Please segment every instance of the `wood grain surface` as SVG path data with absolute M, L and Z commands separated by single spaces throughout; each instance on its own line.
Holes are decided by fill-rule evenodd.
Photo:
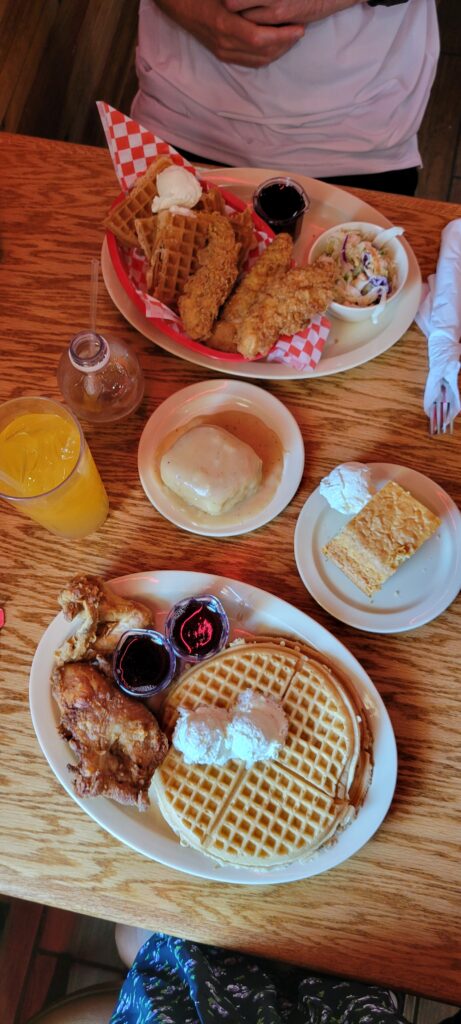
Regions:
M 146 500 L 137 473 L 137 444 L 145 420 L 165 397 L 213 374 L 161 351 L 126 324 L 103 290 L 98 308 L 100 330 L 122 334 L 139 354 L 146 379 L 146 396 L 138 412 L 126 421 L 109 427 L 84 427 L 109 494 L 110 514 L 100 533 L 80 542 L 60 541 L 5 505 L 1 508 L 1 603 L 7 620 L 0 634 L 1 680 L 1 813 L 0 890 L 10 895 L 294 962 L 311 968 L 384 983 L 448 1001 L 460 1002 L 460 819 L 459 752 L 461 745 L 459 599 L 436 620 L 413 632 L 387 636 L 362 633 L 334 620 L 311 599 L 297 573 L 292 549 L 296 519 L 309 493 L 335 464 L 348 460 L 397 462 L 428 474 L 461 503 L 460 429 L 440 440 L 430 439 L 421 402 L 426 371 L 426 341 L 415 326 L 384 355 L 352 371 L 311 381 L 262 384 L 288 406 L 300 425 L 306 446 L 306 466 L 299 492 L 282 515 L 255 533 L 219 541 L 187 534 L 161 518 Z M 330 872 L 292 885 L 244 887 L 208 882 L 176 872 L 136 854 L 106 833 L 69 798 L 54 776 L 37 744 L 28 709 L 28 678 L 33 654 L 44 629 L 57 612 L 56 596 L 70 575 L 82 569 L 109 577 L 146 570 L 182 567 L 230 576 L 266 588 L 308 613 L 342 640 L 366 668 L 388 707 L 399 750 L 399 775 L 394 801 L 380 830 L 360 852 Z M 58 360 L 71 336 L 88 323 L 89 260 L 100 253 L 103 217 L 117 190 L 109 155 L 103 150 L 3 134 L 0 139 L 3 186 L 0 199 L 1 399 L 32 393 L 59 398 L 56 376 Z M 404 224 L 424 277 L 435 270 L 442 226 L 461 213 L 461 206 L 363 192 L 363 197 L 396 223 Z

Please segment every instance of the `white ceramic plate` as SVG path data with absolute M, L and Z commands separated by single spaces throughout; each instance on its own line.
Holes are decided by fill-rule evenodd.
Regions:
M 368 598 L 331 562 L 322 555 L 322 547 L 353 518 L 332 510 L 317 488 L 307 500 L 299 516 L 295 532 L 295 557 L 299 573 L 306 587 L 320 605 L 339 620 L 367 632 L 386 633 L 404 632 L 421 626 L 441 614 L 456 597 L 461 587 L 461 513 L 447 493 L 428 477 L 416 471 L 398 465 L 383 463 L 370 463 L 372 481 L 377 489 L 389 480 L 395 480 L 442 519 L 441 527 L 415 554 L 403 564 L 374 597 Z
M 32 719 L 39 743 L 55 775 L 75 802 L 110 834 L 141 854 L 184 872 L 220 882 L 260 885 L 290 882 L 322 873 L 345 861 L 367 843 L 383 821 L 392 799 L 397 775 L 397 760 L 395 740 L 389 717 L 381 698 L 365 671 L 349 651 L 330 633 L 302 612 L 271 594 L 235 580 L 203 573 L 168 571 L 153 571 L 119 578 L 111 583 L 120 595 L 145 601 L 156 610 L 156 628 L 162 629 L 168 611 L 174 603 L 188 596 L 208 592 L 220 597 L 230 618 L 232 638 L 244 631 L 255 633 L 291 634 L 304 640 L 315 648 L 347 675 L 367 708 L 373 736 L 375 767 L 369 791 L 357 817 L 345 831 L 339 834 L 337 842 L 306 861 L 301 861 L 265 872 L 218 865 L 198 851 L 182 846 L 163 818 L 154 802 L 144 814 L 103 797 L 82 800 L 75 794 L 67 767 L 72 754 L 57 730 L 57 710 L 51 695 L 49 682 L 55 650 L 71 632 L 70 625 L 60 612 L 46 630 L 36 650 L 30 674 L 30 704 Z
M 321 359 L 314 370 L 297 371 L 288 366 L 264 361 L 229 363 L 216 357 L 194 352 L 161 332 L 138 309 L 125 292 L 112 265 L 106 242 L 103 243 L 101 258 L 102 273 L 109 294 L 122 315 L 142 334 L 170 353 L 208 369 L 250 379 L 299 379 L 324 376 L 344 371 L 367 362 L 384 352 L 398 341 L 412 323 L 419 304 L 421 292 L 421 276 L 416 257 L 403 236 L 402 241 L 409 259 L 408 279 L 400 297 L 383 314 L 376 326 L 367 321 L 359 324 L 349 323 L 331 317 L 331 331 Z M 297 174 L 292 174 L 306 189 L 311 199 L 311 207 L 304 219 L 302 232 L 294 250 L 297 263 L 307 263 L 307 256 L 316 238 L 326 229 L 346 221 L 367 221 L 383 227 L 392 226 L 386 218 L 371 206 L 350 193 L 326 183 Z M 202 169 L 208 179 L 249 201 L 256 186 L 262 181 L 281 173 L 270 169 L 245 168 L 213 169 L 207 167 Z
M 304 468 L 304 444 L 298 424 L 283 403 L 258 386 L 241 381 L 219 379 L 201 382 L 176 392 L 160 405 L 148 420 L 141 436 L 138 452 L 138 469 L 142 485 L 147 496 L 156 509 L 166 518 L 184 530 L 205 536 L 219 537 L 239 535 L 256 529 L 271 520 L 281 512 L 292 499 L 298 488 Z M 283 449 L 283 470 L 278 488 L 268 503 L 257 512 L 245 512 L 245 503 L 242 503 L 241 517 L 236 525 L 221 525 L 217 517 L 197 515 L 194 508 L 175 502 L 154 471 L 154 452 L 164 438 L 173 431 L 200 416 L 209 416 L 230 409 L 258 417 L 278 435 Z

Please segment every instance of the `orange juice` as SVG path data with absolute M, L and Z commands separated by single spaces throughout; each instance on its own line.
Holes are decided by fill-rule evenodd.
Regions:
M 78 422 L 67 408 L 46 399 L 22 399 L 9 401 L 0 407 L 0 492 L 4 498 L 52 532 L 67 538 L 83 537 L 98 529 L 106 519 L 108 508 L 107 495 Z

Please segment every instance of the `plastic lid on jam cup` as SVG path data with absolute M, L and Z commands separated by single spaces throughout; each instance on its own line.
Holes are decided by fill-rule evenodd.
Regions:
M 113 655 L 113 672 L 115 683 L 123 693 L 136 699 L 146 700 L 163 692 L 172 682 L 176 668 L 176 655 L 170 642 L 163 634 L 151 629 L 132 629 L 122 634 Z
M 214 595 L 205 594 L 184 599 L 175 604 L 168 615 L 165 625 L 166 635 L 178 657 L 186 661 L 195 663 L 218 654 L 228 642 L 230 629 L 229 620 L 221 602 Z

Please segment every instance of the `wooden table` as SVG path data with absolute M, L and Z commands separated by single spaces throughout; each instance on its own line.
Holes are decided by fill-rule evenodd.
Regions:
M 461 503 L 460 431 L 440 440 L 430 439 L 421 402 L 426 371 L 426 343 L 415 326 L 386 354 L 352 371 L 312 381 L 276 382 L 266 387 L 286 404 L 301 425 L 306 447 L 306 468 L 298 494 L 280 517 L 255 533 L 220 541 L 184 533 L 157 515 L 144 496 L 137 474 L 137 444 L 143 424 L 159 402 L 182 387 L 214 375 L 162 351 L 128 326 L 103 290 L 99 308 L 99 329 L 121 333 L 139 354 L 147 384 L 146 398 L 136 415 L 114 427 L 84 427 L 108 490 L 111 512 L 101 532 L 82 542 L 61 541 L 2 505 L 2 603 L 7 621 L 0 635 L 2 676 L 0 889 L 3 893 L 85 913 L 287 960 L 319 970 L 385 983 L 449 1001 L 460 1002 L 460 786 L 461 709 L 459 693 L 460 603 L 458 599 L 438 619 L 413 632 L 387 636 L 363 633 L 334 620 L 313 601 L 297 574 L 293 553 L 293 532 L 302 504 L 334 464 L 353 459 L 398 462 L 430 475 Z M 69 798 L 54 776 L 38 746 L 28 712 L 28 678 L 33 653 L 45 627 L 57 612 L 56 596 L 71 574 L 83 569 L 110 577 L 149 569 L 182 568 L 233 576 L 278 594 L 322 623 L 347 645 L 369 673 L 389 710 L 399 749 L 399 779 L 390 812 L 374 838 L 351 859 L 326 874 L 289 885 L 244 887 L 208 882 L 173 871 L 135 853 L 107 834 Z M 116 185 L 107 151 L 2 134 L 0 138 L 2 172 L 0 293 L 2 314 L 0 399 L 32 393 L 59 397 L 56 379 L 57 362 L 71 335 L 87 324 L 89 260 L 100 253 L 103 219 Z M 394 222 L 403 224 L 425 277 L 434 270 L 443 226 L 461 213 L 461 206 L 370 193 L 363 196 Z

